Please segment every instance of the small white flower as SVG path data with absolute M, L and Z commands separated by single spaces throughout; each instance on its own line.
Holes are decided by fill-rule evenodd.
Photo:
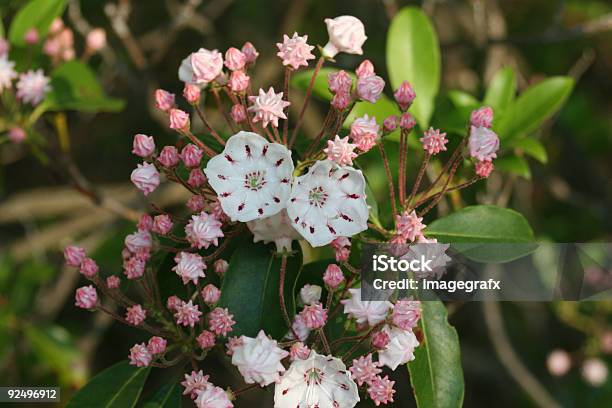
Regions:
M 305 284 L 300 291 L 300 298 L 304 305 L 310 305 L 320 301 L 322 292 L 322 287 L 318 285 Z
M 252 241 L 256 242 L 263 241 L 264 243 L 275 242 L 278 251 L 291 251 L 292 245 L 292 241 L 302 237 L 293 227 L 290 220 L 287 215 L 286 208 L 278 213 L 269 217 L 262 219 L 247 222 L 247 226 L 254 236 Z
M 304 360 L 298 359 L 294 361 L 286 372 L 275 386 L 274 408 L 321 408 L 325 407 L 334 408 L 352 408 L 360 401 L 357 384 L 353 380 L 351 375 L 342 361 L 336 357 L 319 355 L 312 349 L 308 358 Z
M 389 336 L 390 340 L 385 349 L 378 351 L 379 361 L 381 364 L 385 365 L 394 370 L 400 365 L 404 364 L 415 359 L 414 350 L 419 344 L 418 340 L 412 331 L 404 330 L 386 325 L 383 329 Z
M 365 192 L 365 180 L 361 172 L 351 167 L 341 167 L 329 160 L 318 161 L 312 166 L 307 174 L 297 178 L 294 184 L 287 207 L 288 214 L 296 230 L 314 247 L 326 245 L 338 237 L 350 237 L 367 229 L 368 211 Z
M 210 160 L 204 171 L 210 184 L 217 194 L 223 211 L 234 221 L 245 222 L 272 216 L 283 209 L 290 193 L 292 172 L 294 168 L 291 158 L 291 153 L 285 146 L 275 143 L 270 143 L 255 133 L 242 131 L 228 139 L 223 152 Z
M 204 278 L 205 276 L 204 270 L 206 266 L 201 256 L 197 254 L 185 252 L 179 252 L 174 259 L 177 265 L 172 268 L 182 279 L 184 284 L 186 284 L 190 281 L 197 285 L 199 278 Z
M 262 122 L 262 126 L 265 127 L 271 122 L 274 127 L 278 127 L 278 119 L 285 119 L 287 118 L 284 112 L 285 108 L 290 105 L 290 102 L 283 100 L 283 92 L 276 94 L 271 86 L 267 93 L 262 89 L 260 87 L 258 96 L 249 96 L 249 101 L 253 104 L 247 110 L 254 113 L 253 122 Z
M 14 69 L 15 63 L 8 60 L 6 56 L 0 56 L 0 93 L 5 89 L 10 89 L 12 86 L 12 81 L 17 77 L 17 73 Z
M 278 347 L 276 341 L 271 339 L 265 334 L 261 329 L 256 338 L 241 336 L 242 344 L 233 347 L 232 364 L 236 366 L 242 375 L 247 384 L 257 383 L 262 387 L 279 380 L 280 374 L 286 370 L 280 361 L 289 355 L 288 352 Z
M 19 76 L 19 79 L 16 85 L 17 91 L 16 95 L 21 101 L 35 105 L 40 103 L 51 89 L 49 84 L 50 78 L 45 76 L 42 68 L 35 71 L 31 70 Z
M 361 301 L 361 289 L 357 288 L 353 288 L 348 290 L 351 294 L 351 298 L 342 300 L 341 302 L 344 306 L 344 312 L 356 319 L 357 323 L 363 324 L 366 323 L 370 326 L 373 326 L 385 320 L 386 317 L 389 310 L 393 308 L 393 304 L 387 301 Z

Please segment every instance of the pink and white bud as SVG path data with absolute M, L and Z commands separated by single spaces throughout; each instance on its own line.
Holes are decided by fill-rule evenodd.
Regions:
M 406 111 L 411 105 L 416 97 L 416 93 L 409 82 L 405 80 L 396 91 L 394 94 L 395 101 L 396 101 L 402 111 Z
M 235 349 L 244 345 L 244 340 L 242 336 L 238 337 L 234 336 L 229 338 L 226 344 L 226 350 L 227 348 L 226 354 L 230 356 L 232 356 L 234 352 Z
M 131 174 L 131 180 L 134 185 L 143 192 L 145 196 L 151 193 L 159 186 L 160 182 L 160 176 L 155 166 L 150 163 L 145 162 L 142 164 L 138 164 L 136 170 L 135 168 Z
M 382 350 L 386 348 L 390 341 L 390 338 L 387 332 L 381 330 L 373 334 L 372 337 L 371 342 L 373 347 L 377 349 Z
M 17 144 L 21 143 L 26 139 L 27 135 L 24 129 L 20 127 L 13 127 L 9 130 L 8 134 L 8 138 L 12 143 Z
M 155 92 L 155 107 L 163 111 L 168 111 L 174 107 L 175 99 L 175 95 L 162 89 L 157 89 Z
M 333 290 L 337 289 L 339 285 L 344 282 L 344 277 L 343 273 L 341 269 L 338 265 L 334 264 L 329 264 L 326 269 L 323 276 L 323 280 L 328 289 Z
M 86 256 L 86 251 L 82 247 L 72 246 L 67 246 L 64 250 L 64 257 L 66 265 L 72 267 L 79 267 L 82 262 Z
M 140 231 L 149 231 L 152 229 L 153 223 L 153 219 L 150 215 L 145 213 L 141 215 L 137 224 L 137 229 Z
M 133 142 L 133 148 L 132 153 L 142 158 L 146 158 L 150 156 L 154 153 L 155 149 L 155 143 L 153 137 L 142 134 L 135 134 Z
M 470 153 L 471 156 L 477 160 L 482 161 L 488 160 L 489 161 L 497 157 L 496 153 L 499 148 L 499 139 L 496 133 L 485 127 L 477 127 L 471 126 L 468 144 Z
M 128 308 L 125 316 L 125 320 L 132 325 L 137 326 L 141 324 L 146 318 L 146 312 L 141 305 L 137 304 Z
M 167 345 L 167 341 L 163 338 L 156 336 L 152 336 L 149 340 L 147 344 L 147 350 L 153 355 L 165 353 Z
M 136 256 L 134 256 L 124 260 L 123 265 L 124 273 L 128 279 L 137 279 L 143 276 L 145 271 L 146 265 L 146 261 Z
M 221 291 L 214 285 L 212 284 L 208 284 L 202 289 L 201 294 L 204 301 L 207 305 L 211 306 L 217 303 L 221 295 Z
M 392 321 L 394 325 L 404 330 L 411 330 L 416 327 L 421 316 L 421 306 L 419 301 L 403 299 L 397 301 L 394 306 L 392 314 Z
M 242 47 L 241 52 L 245 55 L 246 59 L 246 63 L 250 65 L 254 64 L 259 54 L 253 44 L 249 42 L 245 42 L 245 43 Z
M 395 381 L 391 381 L 387 376 L 382 377 L 380 376 L 375 376 L 372 381 L 367 385 L 369 385 L 367 389 L 368 395 L 372 400 L 377 407 L 381 404 L 387 405 L 386 404 L 394 402 L 393 396 L 396 392 L 394 388 Z
M 393 115 L 391 115 L 384 119 L 383 124 L 383 131 L 386 133 L 390 133 L 396 130 L 398 124 L 398 120 L 397 116 Z
M 142 249 L 150 250 L 152 243 L 151 237 L 150 233 L 146 230 L 139 230 L 135 232 L 126 236 L 124 240 L 124 244 L 131 254 L 136 254 Z
M 145 344 L 141 343 L 142 344 L 137 344 L 133 346 L 130 350 L 129 359 L 131 365 L 138 367 L 145 367 L 149 366 L 152 360 L 152 356 Z
M 358 78 L 357 83 L 357 93 L 359 97 L 363 100 L 373 103 L 375 103 L 380 97 L 384 88 L 385 82 L 381 77 L 374 75 L 371 76 Z
M 548 356 L 546 361 L 546 365 L 548 370 L 551 375 L 559 377 L 565 375 L 570 369 L 572 364 L 570 355 L 565 350 L 559 349 L 554 349 Z
M 482 107 L 482 108 L 472 111 L 470 121 L 471 126 L 478 128 L 480 127 L 491 128 L 493 120 L 493 111 L 491 107 Z
M 208 321 L 210 330 L 218 336 L 226 336 L 231 330 L 232 332 L 232 327 L 235 323 L 232 316 L 227 308 L 223 308 L 217 307 L 210 312 L 208 316 Z
M 597 387 L 603 385 L 606 381 L 608 377 L 608 369 L 605 363 L 601 359 L 597 358 L 588 358 L 583 364 L 581 371 L 583 378 L 591 385 Z
M 40 38 L 39 34 L 36 28 L 33 27 L 26 31 L 24 38 L 25 42 L 29 45 L 33 45 L 39 42 Z
M 358 78 L 371 76 L 375 74 L 374 67 L 370 60 L 367 59 L 363 61 L 362 62 L 355 71 Z
M 169 111 L 169 128 L 180 131 L 187 131 L 190 126 L 190 119 L 189 114 L 179 109 L 174 108 Z
M 428 154 L 433 155 L 437 154 L 441 151 L 445 151 L 447 150 L 445 145 L 448 143 L 448 139 L 446 139 L 446 133 L 441 133 L 439 129 L 435 129 L 431 127 L 425 132 L 423 137 L 419 139 L 423 146 L 423 148 Z
M 346 109 L 350 104 L 352 100 L 350 93 L 346 91 L 341 91 L 337 93 L 336 93 L 329 104 L 339 111 L 342 111 Z
M 97 264 L 93 259 L 89 258 L 85 258 L 81 263 L 79 272 L 86 277 L 91 279 L 92 278 L 98 273 L 99 269 L 98 265 Z
M 352 165 L 352 160 L 357 157 L 357 153 L 354 152 L 354 150 L 357 146 L 357 145 L 349 143 L 349 137 L 340 138 L 337 134 L 333 140 L 327 140 L 327 147 L 322 151 L 327 154 L 327 158 L 337 163 L 342 166 L 347 165 Z
M 86 45 L 89 50 L 96 52 L 100 50 L 105 47 L 107 42 L 105 29 L 101 28 L 94 28 L 87 34 L 86 41 Z
M 403 238 L 404 242 L 408 241 L 413 242 L 418 237 L 422 235 L 422 231 L 426 228 L 426 225 L 422 223 L 423 217 L 418 217 L 415 210 L 411 212 L 406 211 L 396 216 L 396 227 L 398 235 Z
M 221 277 L 225 276 L 224 275 L 227 271 L 229 267 L 229 263 L 225 260 L 223 259 L 219 259 L 214 262 L 213 266 L 215 273 Z
M 231 116 L 235 123 L 240 123 L 247 119 L 247 114 L 245 109 L 243 105 L 239 104 L 234 104 L 231 109 Z
M 350 135 L 352 139 L 360 150 L 365 152 L 370 150 L 375 145 L 378 138 L 379 126 L 376 121 L 375 117 L 370 118 L 367 114 L 362 117 L 357 119 L 351 124 Z
M 411 131 L 416 125 L 416 121 L 413 116 L 406 112 L 405 112 L 401 114 L 399 124 L 401 129 L 407 131 Z
M 200 348 L 204 350 L 209 349 L 215 346 L 216 339 L 215 335 L 211 332 L 207 330 L 204 330 L 196 339 L 197 342 Z
M 186 167 L 198 167 L 200 164 L 203 155 L 203 151 L 194 144 L 187 144 L 182 150 L 180 154 L 181 159 Z
M 320 301 L 322 292 L 322 288 L 317 285 L 306 284 L 301 288 L 300 293 L 300 298 L 303 304 L 308 305 L 313 304 Z
M 161 235 L 165 235 L 169 233 L 173 227 L 173 223 L 169 215 L 164 214 L 154 216 L 153 221 L 153 225 L 151 229 L 153 232 Z
M 342 52 L 350 54 L 355 54 L 362 55 L 362 46 L 367 38 L 365 34 L 365 28 L 362 22 L 354 16 L 340 16 L 333 19 L 328 18 L 324 20 L 326 24 L 329 37 L 329 41 L 325 46 L 323 50 L 323 55 L 329 58 L 333 58 L 337 53 Z
M 183 96 L 187 102 L 191 104 L 192 105 L 196 105 L 199 103 L 201 94 L 201 88 L 198 86 L 193 84 L 187 83 L 186 82 L 183 91 Z
M 301 342 L 296 342 L 291 346 L 290 351 L 290 360 L 293 361 L 300 359 L 300 360 L 304 360 L 308 358 L 310 354 L 310 348 Z
M 202 48 L 196 52 L 191 54 L 190 59 L 191 65 L 193 72 L 193 78 L 196 83 L 202 85 L 210 83 L 222 73 L 223 65 L 223 58 L 221 53 L 216 50 L 209 50 Z
M 91 309 L 95 307 L 97 303 L 98 299 L 96 289 L 91 285 L 85 286 L 77 289 L 75 296 L 76 303 L 74 304 L 78 307 L 86 309 Z
M 158 157 L 158 161 L 165 167 L 172 168 L 179 164 L 180 158 L 178 151 L 175 146 L 165 146 L 160 153 Z
M 235 71 L 231 73 L 228 85 L 231 90 L 236 93 L 241 93 L 247 90 L 249 86 L 250 81 L 250 77 L 243 71 Z M 239 105 L 234 105 L 237 106 Z
M 178 306 L 182 305 L 183 301 L 179 298 L 178 297 L 173 295 L 174 296 L 171 296 L 167 299 L 166 306 L 169 311 L 176 311 Z
M 325 324 L 327 320 L 327 311 L 319 302 L 314 304 L 305 306 L 300 313 L 300 315 L 305 326 L 309 329 L 318 329 L 322 328 Z
M 360 357 L 358 359 L 354 359 L 350 368 L 349 369 L 352 375 L 354 380 L 361 386 L 365 384 L 370 384 L 382 371 L 379 367 L 381 366 L 380 363 L 372 361 L 372 354 L 368 354 Z
M 478 161 L 475 165 L 475 173 L 479 176 L 483 178 L 488 178 L 494 169 L 494 166 L 492 162 L 493 161 L 487 160 L 483 161 Z
M 205 208 L 206 204 L 204 197 L 200 195 L 193 195 L 193 196 L 189 198 L 186 204 L 187 208 L 188 208 L 193 212 L 199 212 L 203 210 Z
M 279 51 L 276 55 L 281 59 L 283 66 L 289 66 L 295 70 L 299 69 L 302 66 L 308 66 L 308 60 L 314 59 L 315 57 L 311 52 L 315 47 L 307 44 L 308 36 L 299 36 L 296 31 L 291 38 L 285 34 L 282 43 L 275 43 Z
M 328 75 L 328 84 L 330 91 L 335 93 L 339 92 L 343 92 L 347 93 L 351 91 L 353 81 L 351 77 L 347 72 L 343 70 L 338 71 Z
M 119 277 L 115 275 L 112 275 L 106 278 L 106 284 L 109 289 L 115 289 L 119 288 L 120 284 L 120 279 Z
M 242 70 L 245 66 L 247 59 L 246 55 L 241 51 L 236 48 L 232 47 L 226 51 L 225 56 L 225 60 L 224 64 L 229 70 L 234 71 Z
M 195 188 L 200 187 L 206 182 L 206 177 L 201 169 L 197 168 L 193 169 L 192 169 L 189 175 L 187 182 L 190 186 Z

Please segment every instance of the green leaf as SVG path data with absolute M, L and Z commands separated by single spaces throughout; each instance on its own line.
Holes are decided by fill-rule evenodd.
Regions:
M 152 398 L 145 402 L 142 406 L 142 408 L 180 408 L 182 404 L 182 391 L 181 387 L 179 383 L 170 383 L 163 386 L 154 394 Z
M 76 393 L 68 403 L 66 408 L 105 408 L 118 407 L 127 408 L 134 407 L 140 395 L 146 380 L 150 371 L 150 367 L 140 368 L 132 366 L 126 361 L 122 361 L 103 371 L 97 375 L 88 383 Z
M 497 116 L 508 108 L 514 99 L 516 91 L 516 78 L 513 69 L 509 67 L 506 67 L 499 70 L 492 79 L 486 91 L 483 103 L 483 105 L 492 107 L 496 116 Z
M 505 147 L 516 148 L 522 150 L 526 154 L 534 158 L 544 164 L 546 164 L 548 160 L 547 152 L 545 148 L 541 142 L 535 139 L 531 138 L 518 138 L 520 139 L 515 139 L 508 142 Z
M 435 407 L 440 408 L 462 407 L 464 395 L 464 382 L 460 356 L 460 347 L 457 332 L 448 322 L 446 309 L 443 303 L 439 301 L 423 301 L 421 318 L 419 324 L 423 334 L 423 339 L 421 343 L 415 350 L 415 359 L 408 364 L 411 382 L 418 407 L 423 408 Z
M 510 155 L 495 160 L 495 168 L 500 171 L 509 173 L 517 175 L 529 180 L 531 176 L 529 165 L 526 160 L 522 157 L 514 155 Z
M 415 117 L 421 128 L 427 128 L 434 110 L 434 99 L 438 92 L 440 83 L 440 50 L 437 36 L 432 23 L 426 15 L 417 7 L 406 7 L 399 11 L 392 20 L 387 37 L 386 59 L 391 84 L 394 89 L 398 88 L 403 80 L 407 80 L 412 84 L 417 96 L 410 110 Z
M 574 81 L 571 77 L 558 76 L 549 78 L 529 88 L 524 92 L 509 106 L 502 119 L 494 126 L 498 133 L 502 139 L 509 139 L 523 135 L 527 135 L 540 127 L 546 119 L 550 118 L 553 114 L 559 110 L 572 91 Z
M 231 257 L 228 270 L 224 277 L 221 290 L 222 294 L 219 303 L 220 307 L 227 307 L 237 323 L 233 327 L 232 335 L 237 336 L 243 335 L 254 337 L 262 329 L 268 334 L 277 339 L 285 335 L 289 329 L 286 324 L 281 311 L 279 291 L 280 281 L 281 258 L 275 252 L 274 244 L 265 245 L 260 243 L 256 244 L 249 242 L 240 247 Z M 293 287 L 302 263 L 301 252 L 296 244 L 296 253 L 288 258 L 284 287 L 286 305 L 290 318 L 295 312 L 295 303 L 292 293 Z
M 114 112 L 122 109 L 124 105 L 123 101 L 115 98 L 111 98 L 106 96 L 93 71 L 84 63 L 77 61 L 69 61 L 56 69 L 51 76 L 51 89 L 44 102 L 45 108 L 52 111 L 71 110 L 76 110 L 86 112 L 96 112 L 103 111 Z
M 51 23 L 54 19 L 62 14 L 67 4 L 67 0 L 31 0 L 22 8 L 17 13 L 11 24 L 9 32 L 9 39 L 11 43 L 16 46 L 24 46 L 26 45 L 24 36 L 29 29 L 36 28 L 41 39 L 44 38 L 48 32 Z
M 433 221 L 427 228 L 427 235 L 435 237 L 445 243 L 470 243 L 525 243 L 534 241 L 533 232 L 527 220 L 519 213 L 513 210 L 489 205 L 478 205 L 466 207 L 449 215 Z
M 466 107 L 472 109 L 477 107 L 481 104 L 475 97 L 468 93 L 460 90 L 452 90 L 448 92 L 448 96 L 450 100 L 456 108 L 464 108 Z

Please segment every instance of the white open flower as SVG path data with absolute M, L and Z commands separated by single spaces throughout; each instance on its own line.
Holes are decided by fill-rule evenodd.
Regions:
M 388 311 L 393 308 L 393 304 L 387 301 L 365 301 L 361 300 L 361 288 L 353 288 L 348 290 L 351 295 L 351 299 L 345 299 L 340 302 L 344 305 L 344 313 L 351 315 L 360 324 L 366 323 L 370 326 L 373 326 L 385 320 L 387 316 Z
M 292 241 L 302 237 L 293 227 L 285 209 L 284 209 L 272 216 L 262 219 L 247 222 L 247 226 L 254 236 L 252 241 L 256 242 L 263 241 L 264 243 L 275 242 L 278 251 L 291 251 L 292 245 Z
M 314 247 L 326 245 L 338 237 L 350 237 L 367 229 L 368 211 L 365 192 L 365 179 L 360 171 L 348 166 L 341 167 L 329 160 L 315 162 L 306 175 L 298 177 L 295 181 L 287 207 L 288 214 L 296 230 Z
M 234 221 L 245 222 L 272 216 L 283 209 L 290 193 L 292 173 L 294 169 L 290 151 L 284 146 L 276 143 L 270 143 L 256 133 L 241 131 L 228 139 L 223 152 L 210 160 L 204 171 L 210 184 L 217 194 L 223 211 Z
M 394 370 L 400 365 L 404 364 L 415 359 L 414 350 L 419 344 L 418 340 L 413 332 L 409 330 L 405 330 L 395 327 L 391 327 L 387 325 L 383 329 L 389 336 L 390 340 L 385 349 L 378 351 L 379 361 L 381 364 L 385 365 Z
M 296 359 L 275 386 L 274 408 L 321 408 L 325 407 L 336 408 L 352 408 L 360 401 L 357 384 L 353 380 L 350 373 L 342 361 L 336 357 L 319 355 L 313 350 L 306 360 Z
M 236 366 L 242 375 L 246 383 L 250 384 L 257 383 L 262 387 L 279 380 L 280 374 L 286 370 L 280 361 L 290 354 L 288 352 L 278 347 L 277 342 L 271 339 L 261 329 L 256 338 L 244 336 L 240 337 L 242 344 L 233 347 L 232 364 Z

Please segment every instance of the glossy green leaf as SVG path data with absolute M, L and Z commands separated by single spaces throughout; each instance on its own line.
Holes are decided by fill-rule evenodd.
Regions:
M 498 133 L 502 139 L 509 139 L 523 135 L 527 135 L 537 129 L 549 118 L 559 110 L 572 91 L 574 80 L 569 77 L 558 76 L 549 78 L 529 88 L 524 92 L 509 106 L 500 122 L 495 124 L 494 128 Z
M 448 97 L 453 104 L 457 108 L 462 108 L 466 107 L 472 109 L 477 107 L 481 104 L 475 97 L 468 93 L 460 90 L 452 90 L 448 92 Z
M 182 389 L 180 383 L 170 383 L 163 386 L 148 400 L 142 405 L 142 408 L 180 408 L 182 405 Z
M 414 7 L 406 7 L 399 11 L 392 20 L 387 37 L 387 43 L 386 56 L 391 86 L 396 90 L 403 80 L 407 80 L 412 84 L 417 96 L 410 110 L 417 120 L 421 128 L 427 128 L 434 110 L 434 99 L 438 92 L 440 83 L 440 52 L 438 40 L 433 24 L 421 9 Z
M 145 382 L 150 371 L 150 367 L 140 368 L 132 366 L 125 360 L 108 368 L 97 375 L 88 383 L 76 393 L 68 403 L 66 408 L 112 408 L 116 407 L 129 408 L 135 406 L 142 391 Z
M 445 243 L 464 242 L 487 243 L 525 243 L 534 241 L 532 229 L 526 219 L 519 213 L 513 210 L 490 205 L 479 205 L 466 207 L 449 215 L 433 221 L 427 228 L 427 235 L 432 236 Z
M 514 99 L 516 91 L 516 78 L 513 69 L 509 67 L 506 67 L 499 70 L 492 79 L 486 91 L 483 103 L 483 105 L 493 108 L 495 115 L 501 115 L 503 111 L 505 111 Z
M 121 110 L 125 104 L 122 100 L 106 96 L 93 71 L 85 64 L 79 61 L 69 61 L 56 69 L 51 76 L 51 89 L 44 102 L 46 110 L 56 111 L 65 110 L 76 110 L 86 112 L 110 111 L 111 112 Z
M 514 155 L 511 155 L 496 159 L 494 163 L 496 170 L 520 176 L 526 179 L 531 179 L 531 173 L 528 162 L 522 157 Z
M 67 0 L 31 0 L 23 7 L 17 13 L 10 26 L 9 33 L 9 39 L 11 43 L 16 46 L 25 46 L 25 35 L 28 30 L 32 28 L 36 28 L 41 39 L 45 37 L 53 20 L 62 14 L 67 4 Z
M 423 335 L 422 343 L 415 349 L 415 359 L 408 364 L 411 382 L 418 407 L 423 408 L 435 407 L 440 408 L 453 408 L 462 406 L 464 395 L 464 384 L 463 373 L 461 365 L 459 340 L 456 330 L 448 323 L 446 309 L 443 303 L 439 301 L 422 301 L 422 313 L 419 325 Z
M 248 242 L 235 251 L 230 260 L 228 270 L 224 276 L 219 305 L 228 308 L 236 323 L 233 327 L 232 335 L 238 336 L 243 335 L 254 337 L 262 329 L 268 334 L 275 338 L 279 339 L 288 332 L 288 328 L 281 312 L 279 291 L 280 281 L 281 258 L 275 252 L 275 245 L 271 244 L 267 245 Z M 288 258 L 284 290 L 286 306 L 291 317 L 295 312 L 295 303 L 292 294 L 293 287 L 302 263 L 301 252 L 296 244 L 296 253 Z
M 516 148 L 522 150 L 526 154 L 534 158 L 544 164 L 547 163 L 548 159 L 547 153 L 545 148 L 541 142 L 533 138 L 529 137 L 527 138 L 522 138 L 514 139 L 508 142 L 505 147 L 509 147 Z

